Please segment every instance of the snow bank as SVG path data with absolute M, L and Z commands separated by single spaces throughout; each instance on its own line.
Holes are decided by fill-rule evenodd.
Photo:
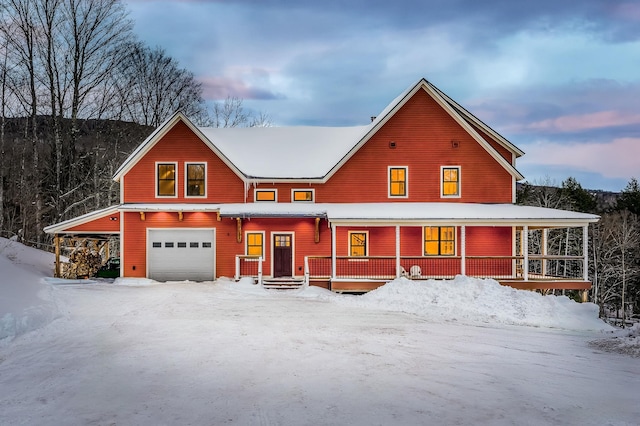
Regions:
M 46 325 L 58 316 L 58 311 L 51 294 L 51 288 L 41 279 L 46 275 L 51 275 L 55 255 L 27 247 L 15 241 L 0 238 L 0 340 L 12 338 Z
M 543 296 L 539 293 L 506 287 L 491 279 L 478 279 L 460 276 L 452 280 L 410 280 L 406 278 L 400 278 L 361 296 L 352 296 L 332 297 L 330 292 L 314 290 L 304 297 L 314 297 L 326 299 L 334 299 L 342 304 L 414 314 L 433 321 L 457 321 L 467 323 L 489 323 L 578 330 L 608 330 L 612 328 L 598 318 L 598 306 L 591 303 L 577 303 L 564 296 Z

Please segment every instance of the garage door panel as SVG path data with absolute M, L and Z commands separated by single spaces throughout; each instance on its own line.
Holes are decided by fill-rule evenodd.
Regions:
M 163 229 L 161 230 L 148 230 L 148 277 L 160 281 L 179 280 L 208 281 L 215 279 L 215 229 Z

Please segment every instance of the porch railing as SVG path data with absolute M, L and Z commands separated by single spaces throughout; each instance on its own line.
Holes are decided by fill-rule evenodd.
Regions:
M 464 258 L 464 274 L 469 277 L 519 280 L 525 279 L 532 280 L 582 280 L 584 263 L 582 256 L 554 256 L 530 255 L 528 259 L 528 274 L 524 273 L 525 256 L 468 256 Z M 330 256 L 306 256 L 305 261 L 305 275 L 308 279 L 325 279 L 388 280 L 395 278 L 397 261 L 396 256 L 336 257 L 335 277 L 332 277 L 332 265 Z M 432 257 L 400 257 L 401 275 L 415 279 L 449 279 L 462 273 L 462 256 Z
M 263 258 L 259 256 L 236 255 L 235 262 L 235 279 L 238 280 L 244 277 L 251 277 L 256 279 L 258 284 L 261 284 L 262 280 L 262 274 Z

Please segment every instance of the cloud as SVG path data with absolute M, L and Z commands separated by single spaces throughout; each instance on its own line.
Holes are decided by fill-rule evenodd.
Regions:
M 198 80 L 203 84 L 203 95 L 206 100 L 221 100 L 230 97 L 234 97 L 247 100 L 263 100 L 284 99 L 286 96 L 273 93 L 267 90 L 250 86 L 244 81 L 232 78 L 220 76 L 214 77 L 200 77 Z
M 601 112 L 585 114 L 560 116 L 556 118 L 544 120 L 526 125 L 525 129 L 544 132 L 576 132 L 594 129 L 631 125 L 640 125 L 640 113 L 634 113 L 615 111 L 601 111 Z
M 542 140 L 526 146 L 520 146 L 527 152 L 521 161 L 528 164 L 563 167 L 588 172 L 596 173 L 606 178 L 616 178 L 627 179 L 632 176 L 640 176 L 640 167 L 638 161 L 640 157 L 640 138 L 620 138 L 607 143 L 559 143 Z

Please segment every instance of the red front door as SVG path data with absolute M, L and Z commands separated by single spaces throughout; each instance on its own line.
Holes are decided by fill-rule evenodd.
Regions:
M 274 234 L 273 261 L 273 265 L 274 269 L 273 274 L 273 278 L 284 277 L 292 277 L 292 234 Z

